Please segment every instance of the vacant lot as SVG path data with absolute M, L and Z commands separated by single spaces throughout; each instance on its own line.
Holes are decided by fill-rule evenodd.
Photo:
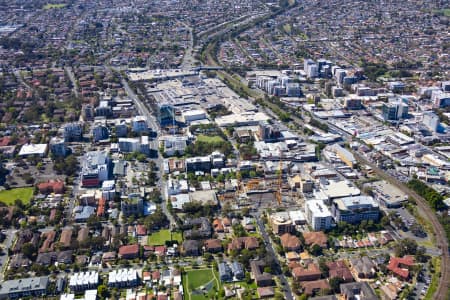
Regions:
M 13 205 L 15 200 L 18 199 L 22 200 L 23 204 L 28 204 L 32 197 L 34 188 L 30 187 L 26 187 L 28 188 L 18 188 L 7 190 L 0 191 L 0 202 L 1 202 L 9 206 L 9 205 Z
M 220 143 L 225 141 L 219 136 L 212 136 L 200 135 L 197 137 L 197 141 L 206 143 L 215 144 Z
M 166 245 L 165 244 L 166 241 L 175 240 L 179 242 L 180 244 L 182 241 L 182 236 L 180 232 L 172 232 L 172 238 L 171 235 L 170 230 L 164 229 L 166 230 L 161 230 L 155 233 L 151 234 L 148 238 L 148 244 L 152 246 L 162 245 Z
M 54 9 L 59 9 L 63 8 L 67 6 L 67 4 L 61 3 L 59 4 L 47 4 L 43 6 L 44 11 L 45 10 Z

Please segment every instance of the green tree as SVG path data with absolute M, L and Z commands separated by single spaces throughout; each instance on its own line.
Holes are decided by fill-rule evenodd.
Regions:
M 103 285 L 99 285 L 98 288 L 97 292 L 101 299 L 105 299 L 109 297 L 110 295 L 110 293 L 107 286 L 102 284 Z

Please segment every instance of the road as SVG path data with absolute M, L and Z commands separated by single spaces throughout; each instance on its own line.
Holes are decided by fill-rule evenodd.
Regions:
M 182 69 L 189 69 L 195 66 L 196 58 L 195 60 L 193 52 L 194 48 L 194 45 L 193 28 L 189 26 L 185 23 L 181 23 L 189 30 L 189 46 L 185 51 L 185 53 L 183 57 L 183 60 L 180 67 Z
M 133 100 L 136 107 L 140 115 L 144 116 L 146 118 L 149 125 L 154 131 L 159 132 L 159 126 L 157 121 L 148 108 L 139 98 L 135 93 L 130 87 L 127 81 L 123 78 L 121 78 L 121 82 L 128 96 Z M 164 202 L 161 206 L 162 210 L 169 220 L 171 229 L 176 227 L 176 222 L 172 214 L 168 211 L 167 206 Z M 160 176 L 158 176 L 158 181 L 155 185 L 160 188 L 162 194 L 164 194 L 165 186 L 165 181 L 160 171 Z M 163 161 L 160 155 L 158 154 L 157 158 L 152 158 L 156 165 L 159 171 L 163 170 L 162 165 Z M 150 141 L 150 148 L 158 150 L 159 146 L 157 137 Z
M 267 251 L 271 254 L 275 261 L 277 265 L 277 267 L 279 274 L 277 274 L 278 278 L 279 278 L 282 285 L 282 287 L 281 288 L 285 295 L 285 299 L 290 300 L 291 300 L 295 299 L 292 293 L 292 291 L 289 283 L 282 271 L 281 265 L 279 261 L 278 257 L 274 250 L 272 243 L 272 242 L 265 229 L 265 226 L 260 217 L 260 213 L 256 213 L 254 216 L 257 221 L 257 224 L 259 228 L 262 237 L 265 243 Z
M 4 253 L 5 254 L 0 256 L 0 282 L 3 281 L 4 277 L 4 273 L 6 270 L 7 264 L 9 260 L 8 251 L 11 247 L 15 238 L 17 230 L 15 229 L 7 229 L 3 231 L 6 236 L 7 237 L 5 239 L 1 245 L 3 249 Z
M 76 97 L 80 96 L 79 95 L 78 90 L 77 80 L 76 82 L 75 76 L 71 67 L 65 67 L 66 74 L 67 74 L 71 82 L 73 87 L 72 89 Z

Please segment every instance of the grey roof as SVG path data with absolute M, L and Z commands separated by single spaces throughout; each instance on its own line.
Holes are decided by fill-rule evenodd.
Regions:
M 378 299 L 378 298 L 373 290 L 367 282 L 354 282 L 352 283 L 340 284 L 341 293 L 345 295 L 347 300 L 348 299 L 354 299 L 358 294 L 360 299 L 369 300 L 374 300 Z
M 83 219 L 87 219 L 92 215 L 95 213 L 95 207 L 89 206 L 83 206 L 82 209 L 82 211 L 78 213 L 76 213 L 74 219 L 77 220 Z
M 49 281 L 49 277 L 44 276 L 42 277 L 37 277 L 25 278 L 13 280 L 5 281 L 1 284 L 0 295 L 9 295 L 10 293 L 14 293 L 29 292 L 43 290 L 47 289 Z

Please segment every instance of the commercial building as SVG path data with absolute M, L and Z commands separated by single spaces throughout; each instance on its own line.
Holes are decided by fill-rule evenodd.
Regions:
M 346 164 L 351 168 L 354 168 L 357 162 L 355 158 L 352 153 L 343 147 L 338 144 L 334 144 L 336 145 L 333 145 L 333 149 L 338 157 Z
M 328 208 L 322 200 L 310 200 L 306 202 L 305 210 L 307 219 L 311 227 L 316 231 L 325 230 L 330 228 L 332 223 L 332 217 L 331 213 Z
M 332 214 L 336 222 L 358 223 L 364 220 L 369 220 L 378 221 L 380 215 L 379 206 L 372 197 L 368 196 L 356 196 L 354 197 L 349 197 L 337 199 L 334 200 L 331 207 Z
M 149 142 L 148 136 L 140 136 L 142 137 L 132 138 L 119 138 L 118 141 L 119 150 L 124 153 L 139 152 L 147 155 L 150 153 Z
M 47 290 L 49 283 L 49 278 L 45 276 L 43 277 L 35 277 L 25 278 L 13 280 L 8 280 L 1 283 L 0 294 L 0 299 L 15 299 L 27 297 L 33 298 L 37 298 L 46 295 Z
M 82 162 L 83 164 L 81 173 L 82 187 L 96 187 L 100 185 L 104 180 L 108 180 L 110 178 L 112 169 L 112 161 L 108 156 L 106 152 L 100 151 L 93 151 L 85 154 L 84 158 Z
M 192 110 L 184 111 L 182 114 L 184 121 L 187 124 L 189 124 L 194 121 L 207 119 L 206 118 L 206 114 L 205 111 L 197 109 L 196 110 Z
M 43 157 L 46 155 L 48 148 L 47 144 L 26 144 L 22 146 L 18 154 L 20 156 L 38 156 Z

